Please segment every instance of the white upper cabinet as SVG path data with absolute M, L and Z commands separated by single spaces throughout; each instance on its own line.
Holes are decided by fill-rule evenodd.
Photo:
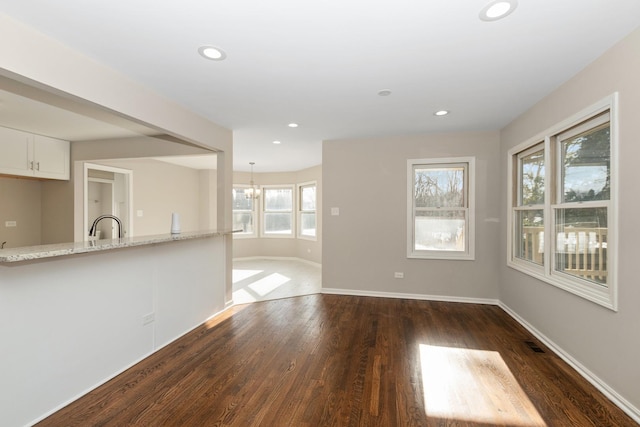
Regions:
M 50 179 L 68 180 L 70 176 L 70 142 L 38 135 L 31 134 L 26 132 L 0 127 L 0 174 L 25 176 Z
M 12 175 L 32 175 L 30 168 L 30 154 L 29 146 L 33 136 L 27 133 L 11 129 L 0 127 L 0 173 Z
M 34 135 L 33 147 L 34 175 L 38 177 L 45 178 L 65 180 L 69 180 L 70 160 L 70 142 L 66 141 L 38 135 Z

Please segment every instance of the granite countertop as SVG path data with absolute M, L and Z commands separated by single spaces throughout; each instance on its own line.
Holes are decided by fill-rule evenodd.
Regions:
M 128 238 L 96 240 L 80 242 L 44 245 L 4 249 L 0 250 L 0 263 L 8 263 L 56 257 L 111 250 L 123 248 L 157 244 L 178 241 L 219 236 L 230 234 L 234 231 L 202 230 L 204 231 L 185 232 L 178 234 L 168 234 L 141 236 Z

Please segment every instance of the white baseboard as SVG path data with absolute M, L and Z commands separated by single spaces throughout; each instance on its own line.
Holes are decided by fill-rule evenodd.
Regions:
M 231 303 L 227 302 L 222 310 L 210 316 L 201 323 L 196 325 L 159 347 L 155 348 L 111 375 L 94 385 L 81 392 L 75 396 L 42 415 L 28 424 L 26 425 L 30 426 L 35 425 L 55 413 L 99 387 L 105 384 L 111 380 L 144 360 L 163 348 L 204 324 L 211 319 L 223 313 L 234 306 L 232 300 Z
M 233 258 L 233 261 L 241 261 L 262 260 L 266 260 L 289 261 L 296 261 L 311 265 L 315 267 L 321 268 L 321 264 L 301 258 L 297 257 L 285 257 L 263 256 L 254 256 L 252 257 L 241 257 Z
M 367 291 L 346 289 L 330 288 L 322 288 L 321 291 L 324 294 L 344 295 L 355 296 L 362 296 L 388 298 L 421 300 L 445 302 L 452 302 L 478 304 L 499 305 L 499 301 L 496 299 L 488 299 L 448 296 L 418 294 L 400 293 L 396 293 L 373 291 Z
M 635 421 L 640 424 L 640 410 L 628 401 L 568 353 L 560 347 L 502 302 L 499 302 L 499 306 L 508 314 L 563 360 L 594 386 Z

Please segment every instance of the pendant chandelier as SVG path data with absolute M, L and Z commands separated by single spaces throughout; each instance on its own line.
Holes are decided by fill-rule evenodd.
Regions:
M 251 167 L 251 171 L 250 188 L 246 189 L 245 190 L 245 197 L 248 199 L 258 199 L 260 196 L 260 190 L 257 186 L 256 188 L 253 177 L 253 167 L 255 164 L 255 162 L 250 162 Z

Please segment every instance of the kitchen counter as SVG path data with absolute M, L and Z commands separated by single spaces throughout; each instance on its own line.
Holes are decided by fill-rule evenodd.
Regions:
M 2 264 L 80 254 L 119 249 L 123 248 L 158 244 L 179 241 L 220 236 L 233 233 L 229 231 L 203 230 L 205 231 L 184 232 L 179 234 L 167 234 L 140 236 L 128 238 L 96 240 L 80 242 L 44 245 L 4 249 L 0 250 L 0 264 Z

